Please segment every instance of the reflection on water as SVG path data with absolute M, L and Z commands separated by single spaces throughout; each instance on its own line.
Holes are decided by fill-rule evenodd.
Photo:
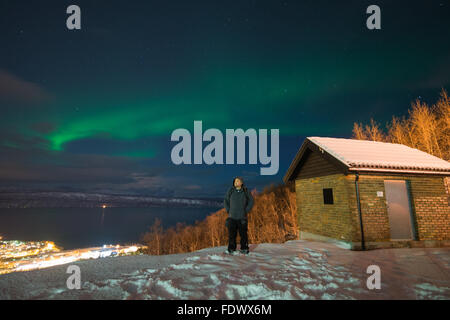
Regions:
M 101 228 L 103 228 L 104 219 L 104 215 L 106 206 L 104 205 L 103 204 L 102 209 L 101 221 L 100 224 Z
M 131 208 L 97 207 L 99 208 L 16 208 L 0 209 L 0 234 L 7 240 L 40 241 L 54 241 L 57 245 L 67 249 L 101 246 L 108 243 L 123 244 L 139 242 L 141 235 L 147 231 L 157 218 L 161 218 L 164 229 L 174 225 L 178 222 L 189 224 L 194 224 L 196 220 L 202 220 L 208 215 L 221 208 L 163 207 Z

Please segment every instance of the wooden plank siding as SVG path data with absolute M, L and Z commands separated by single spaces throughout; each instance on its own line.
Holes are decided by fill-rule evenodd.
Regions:
M 309 149 L 305 153 L 305 155 L 298 167 L 294 175 L 296 179 L 300 179 L 316 177 L 342 173 L 335 165 L 328 161 L 324 159 L 322 155 Z

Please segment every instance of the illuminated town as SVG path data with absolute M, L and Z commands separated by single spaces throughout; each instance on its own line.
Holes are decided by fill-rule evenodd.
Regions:
M 23 241 L 13 240 L 5 241 L 0 235 L 0 274 L 3 274 L 20 271 L 27 271 L 36 269 L 40 269 L 86 259 L 94 259 L 106 257 L 112 257 L 135 254 L 138 254 L 146 247 L 138 244 L 129 246 L 111 245 L 105 245 L 101 247 L 96 247 L 68 250 L 63 250 L 57 246 L 51 241 Z

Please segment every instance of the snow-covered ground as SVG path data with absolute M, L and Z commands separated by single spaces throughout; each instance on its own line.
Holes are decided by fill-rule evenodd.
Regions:
M 299 240 L 295 240 L 280 244 L 250 244 L 251 255 L 230 256 L 222 254 L 226 247 L 215 247 L 184 254 L 157 256 L 131 256 L 72 262 L 81 268 L 81 289 L 69 290 L 66 286 L 66 280 L 71 275 L 66 273 L 68 265 L 64 265 L 35 271 L 13 273 L 0 276 L 0 299 L 450 299 L 450 248 L 418 248 L 382 249 L 362 252 L 343 249 L 332 244 Z M 368 290 L 366 281 L 369 276 L 366 269 L 370 265 L 378 265 L 381 271 L 381 289 Z

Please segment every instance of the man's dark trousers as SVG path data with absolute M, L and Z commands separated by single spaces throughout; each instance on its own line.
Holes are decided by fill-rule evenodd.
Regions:
M 247 219 L 241 219 L 237 220 L 232 218 L 227 218 L 229 219 L 228 226 L 229 242 L 228 246 L 228 250 L 236 250 L 236 240 L 237 232 L 239 232 L 240 238 L 240 249 L 249 249 L 248 244 L 247 228 L 248 224 Z

